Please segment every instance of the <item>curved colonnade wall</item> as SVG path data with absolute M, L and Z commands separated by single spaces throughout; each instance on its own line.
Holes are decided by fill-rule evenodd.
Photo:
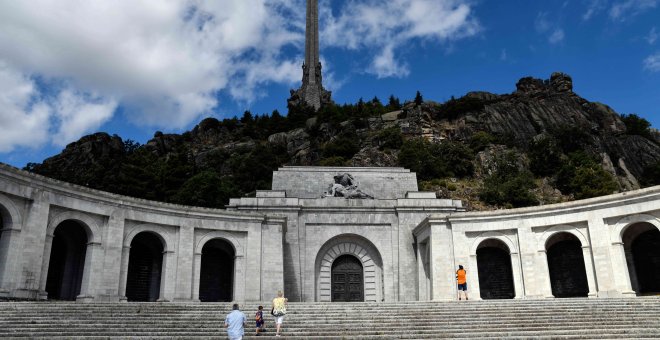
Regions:
M 292 301 L 386 301 L 451 300 L 456 298 L 455 271 L 459 264 L 468 270 L 468 287 L 471 299 L 589 297 L 616 297 L 660 293 L 660 187 L 549 206 L 487 212 L 466 213 L 460 201 L 437 199 L 433 193 L 418 192 L 415 174 L 400 168 L 308 168 L 286 167 L 274 172 L 273 190 L 257 192 L 257 197 L 232 199 L 227 210 L 197 208 L 160 203 L 116 195 L 49 179 L 0 164 L 0 297 L 94 301 L 267 301 L 281 288 Z M 355 200 L 319 196 L 334 175 L 349 172 L 361 183 L 360 188 L 375 199 Z
M 285 223 L 283 218 L 265 216 L 260 214 L 236 213 L 220 210 L 188 207 L 149 201 L 116 195 L 49 179 L 0 164 L 0 214 L 2 222 L 0 237 L 0 296 L 33 299 L 54 298 L 68 300 L 118 301 L 122 300 L 151 301 L 195 301 L 200 299 L 200 280 L 225 287 L 225 292 L 219 295 L 209 291 L 201 294 L 215 297 L 216 301 L 268 300 L 276 290 L 283 288 L 282 259 L 282 241 Z M 222 276 L 204 275 L 203 262 L 212 261 L 214 257 L 232 264 L 231 272 L 223 271 Z M 204 247 L 212 243 L 216 247 Z

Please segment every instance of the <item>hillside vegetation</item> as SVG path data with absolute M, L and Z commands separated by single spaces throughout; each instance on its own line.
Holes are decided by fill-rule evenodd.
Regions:
M 499 95 L 483 92 L 472 92 L 444 103 L 426 102 L 419 92 L 412 101 L 402 103 L 393 96 L 383 103 L 377 98 L 352 104 L 324 106 L 319 112 L 304 106 L 290 107 L 286 117 L 275 111 L 268 115 L 254 115 L 247 111 L 239 118 L 220 120 L 208 117 L 191 130 L 182 134 L 165 134 L 158 132 L 144 145 L 103 133 L 86 136 L 67 146 L 63 152 L 40 163 L 30 163 L 25 169 L 50 177 L 102 190 L 152 200 L 207 207 L 223 207 L 231 197 L 253 195 L 258 189 L 270 189 L 272 171 L 283 165 L 356 166 L 401 166 L 416 172 L 421 190 L 435 191 L 439 197 L 463 199 L 470 209 L 478 210 L 546 204 L 598 196 L 660 184 L 660 134 L 645 120 L 634 114 L 620 115 L 604 104 L 587 101 L 573 92 L 571 77 L 555 72 L 548 81 L 526 77 L 517 82 L 517 90 L 510 94 Z

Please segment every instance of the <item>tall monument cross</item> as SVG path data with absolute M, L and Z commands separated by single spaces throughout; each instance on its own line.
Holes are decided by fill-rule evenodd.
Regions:
M 296 91 L 291 90 L 291 98 L 289 98 L 289 105 L 295 105 L 305 103 L 317 110 L 323 105 L 331 102 L 331 92 L 325 90 L 322 85 L 322 66 L 320 62 L 319 55 L 318 0 L 307 0 L 306 24 L 305 47 L 305 60 L 303 66 L 303 76 L 301 88 Z

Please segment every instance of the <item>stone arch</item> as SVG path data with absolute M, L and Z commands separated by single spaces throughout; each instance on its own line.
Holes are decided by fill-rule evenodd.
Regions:
M 513 267 L 511 259 L 512 254 L 510 246 L 500 239 L 502 238 L 490 237 L 479 243 L 476 250 L 477 264 L 477 268 L 479 279 L 479 291 L 482 299 L 511 299 L 516 296 L 513 273 Z
M 88 275 L 91 269 L 86 264 L 87 250 L 90 235 L 89 230 L 84 224 L 79 221 L 70 219 L 66 219 L 58 224 L 54 231 L 48 259 L 48 266 L 45 290 L 48 294 L 49 299 L 74 301 L 81 293 L 83 276 Z
M 559 298 L 568 297 L 585 297 L 589 296 L 590 290 L 589 278 L 587 272 L 588 268 L 584 249 L 588 249 L 585 245 L 584 241 L 577 236 L 582 233 L 576 233 L 565 230 L 551 232 L 545 242 L 545 248 L 552 295 Z
M 163 300 L 163 287 L 167 281 L 165 250 L 167 247 L 165 239 L 159 234 L 151 229 L 139 231 L 129 239 L 129 255 L 127 267 L 127 272 L 126 295 L 128 301 L 141 301 L 150 302 Z
M 9 229 L 20 230 L 22 225 L 22 215 L 19 211 L 15 205 L 13 201 L 6 196 L 0 193 L 0 218 L 2 218 L 2 229 Z
M 636 214 L 634 215 L 626 216 L 617 221 L 612 230 L 610 234 L 610 239 L 613 244 L 619 243 L 623 243 L 623 236 L 627 229 L 636 224 L 641 223 L 648 223 L 654 226 L 660 231 L 660 219 L 652 215 L 646 214 Z
M 150 232 L 156 235 L 160 239 L 163 244 L 164 249 L 163 251 L 167 253 L 174 252 L 175 246 L 175 242 L 174 237 L 170 231 L 165 228 L 165 227 L 153 224 L 140 224 L 130 229 L 130 232 L 126 233 L 124 238 L 123 243 L 125 247 L 129 247 L 134 237 L 143 232 Z
M 495 239 L 500 241 L 504 243 L 508 248 L 511 253 L 518 253 L 517 247 L 513 241 L 509 237 L 503 233 L 498 231 L 489 231 L 481 234 L 473 241 L 470 250 L 470 255 L 476 255 L 477 250 L 480 244 L 489 239 Z
M 589 247 L 590 243 L 588 239 L 577 227 L 570 225 L 557 225 L 559 226 L 554 226 L 545 231 L 541 236 L 538 243 L 538 251 L 547 251 L 547 245 L 549 240 L 558 233 L 562 233 L 563 232 L 568 233 L 576 237 L 580 242 L 582 247 Z
M 195 246 L 194 253 L 201 253 L 203 248 L 206 243 L 214 239 L 222 239 L 228 242 L 234 249 L 235 254 L 238 256 L 245 256 L 244 248 L 240 241 L 229 232 L 225 231 L 210 231 L 203 235 L 196 241 Z
M 75 221 L 79 223 L 87 233 L 87 239 L 88 243 L 101 243 L 101 234 L 100 229 L 96 221 L 90 216 L 84 213 L 75 211 L 66 211 L 61 213 L 60 213 L 50 220 L 47 229 L 47 236 L 53 236 L 56 228 L 63 222 L 69 220 Z
M 236 254 L 234 246 L 226 238 L 215 238 L 204 243 L 200 250 L 200 261 L 199 300 L 203 302 L 226 302 L 233 301 L 234 297 L 234 284 L 236 276 L 235 270 L 236 264 Z
M 331 280 L 332 266 L 335 260 L 343 255 L 351 255 L 358 259 L 361 263 L 363 268 L 364 288 L 364 301 L 369 302 L 377 302 L 382 301 L 384 297 L 383 290 L 383 264 L 381 255 L 376 246 L 364 237 L 354 234 L 344 234 L 335 237 L 326 242 L 318 252 L 315 263 L 316 279 L 317 301 L 324 302 L 331 302 Z
M 15 257 L 16 248 L 20 246 L 16 237 L 21 231 L 23 220 L 22 214 L 19 211 L 12 200 L 6 196 L 0 193 L 0 292 L 12 285 L 12 277 L 17 275 L 12 275 L 12 261 L 9 257 Z M 13 236 L 13 233 L 18 234 Z

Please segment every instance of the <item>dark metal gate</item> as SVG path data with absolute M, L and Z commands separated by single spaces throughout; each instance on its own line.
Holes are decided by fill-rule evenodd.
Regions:
M 349 255 L 343 255 L 336 259 L 333 264 L 332 267 L 331 297 L 333 302 L 360 302 L 364 301 L 364 290 L 363 269 L 359 260 L 353 256 Z

